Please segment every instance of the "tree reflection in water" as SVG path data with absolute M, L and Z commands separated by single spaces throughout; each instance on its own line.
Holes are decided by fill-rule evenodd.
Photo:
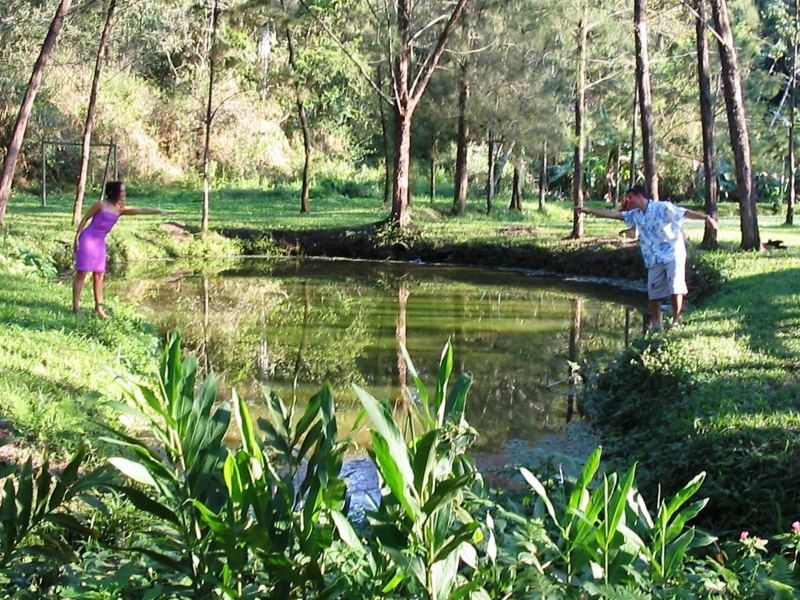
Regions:
M 377 397 L 403 403 L 417 400 L 399 346 L 404 342 L 425 385 L 434 383 L 442 348 L 448 339 L 453 340 L 456 374 L 469 369 L 475 376 L 467 407 L 467 421 L 480 432 L 479 446 L 494 450 L 513 439 L 530 442 L 563 429 L 565 420 L 573 417 L 579 407 L 579 366 L 598 368 L 632 340 L 632 313 L 647 305 L 644 293 L 501 271 L 379 263 L 310 260 L 296 261 L 243 261 L 171 267 L 184 273 L 167 277 L 163 272 L 111 283 L 110 288 L 124 298 L 140 302 L 148 318 L 163 330 L 181 329 L 185 351 L 197 354 L 206 368 L 215 370 L 225 394 L 232 385 L 251 402 L 257 418 L 263 383 L 286 399 L 309 399 L 325 380 L 333 385 L 342 432 L 354 421 L 360 408 L 349 385 L 356 382 Z

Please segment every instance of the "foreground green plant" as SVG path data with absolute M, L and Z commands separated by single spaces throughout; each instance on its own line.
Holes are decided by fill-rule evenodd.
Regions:
M 197 362 L 194 356 L 181 360 L 180 336 L 173 334 L 161 360 L 158 393 L 142 385 L 121 383 L 131 404 L 113 401 L 109 406 L 134 417 L 154 435 L 158 446 L 118 431 L 106 440 L 130 450 L 130 457 L 112 457 L 109 462 L 137 485 L 114 485 L 133 505 L 153 518 L 153 526 L 132 549 L 161 566 L 162 594 L 191 594 L 193 598 L 303 597 L 305 589 L 322 589 L 326 585 L 321 555 L 332 539 L 333 524 L 326 516 L 329 506 L 343 508 L 345 486 L 338 476 L 346 443 L 338 441 L 332 398 L 327 386 L 311 400 L 298 422 L 275 395 L 267 394 L 273 421 L 260 423 L 267 434 L 264 443 L 257 436 L 245 402 L 233 393 L 233 410 L 242 440 L 238 448 L 230 452 L 223 441 L 231 419 L 231 404 L 226 401 L 216 406 L 216 379 L 210 374 L 195 392 Z M 306 474 L 299 478 L 301 464 Z
M 56 477 L 51 474 L 49 460 L 46 454 L 40 467 L 34 467 L 31 458 L 21 467 L 7 466 L 3 468 L 0 477 L 4 480 L 0 497 L 0 582 L 10 589 L 17 589 L 20 598 L 41 592 L 42 580 L 53 580 L 61 565 L 76 561 L 77 556 L 67 536 L 86 538 L 97 535 L 80 515 L 73 515 L 73 509 L 79 500 L 94 503 L 87 493 L 104 479 L 102 469 L 85 474 L 80 474 L 89 450 L 83 445 Z M 0 445 L 16 441 L 7 437 Z
M 472 381 L 472 374 L 462 374 L 452 388 L 448 389 L 453 363 L 452 346 L 448 343 L 443 351 L 434 395 L 429 395 L 404 347 L 403 352 L 420 396 L 419 404 L 413 403 L 407 423 L 411 440 L 407 441 L 396 421 L 390 404 L 385 400 L 380 402 L 363 389 L 354 386 L 361 402 L 374 425 L 371 454 L 381 479 L 381 497 L 379 505 L 366 513 L 371 527 L 368 550 L 364 548 L 352 528 L 340 512 L 335 521 L 343 540 L 364 559 L 369 568 L 374 570 L 378 586 L 366 591 L 371 598 L 393 592 L 403 597 L 421 597 L 437 600 L 465 597 L 480 586 L 480 579 L 468 581 L 458 573 L 462 564 L 476 566 L 477 553 L 472 543 L 480 527 L 464 508 L 464 496 L 479 475 L 466 453 L 475 434 L 464 419 L 466 396 Z M 422 430 L 420 435 L 414 436 L 415 421 Z
M 672 589 L 684 570 L 688 550 L 707 546 L 715 541 L 714 537 L 696 535 L 695 527 L 686 526 L 700 512 L 708 500 L 701 500 L 686 504 L 699 490 L 705 475 L 699 474 L 668 502 L 660 501 L 654 518 L 635 486 L 635 466 L 620 478 L 616 473 L 604 474 L 598 485 L 592 486 L 600 464 L 601 448 L 596 448 L 573 485 L 567 485 L 562 478 L 554 500 L 540 479 L 525 468 L 520 471 L 537 496 L 537 502 L 533 515 L 542 518 L 549 533 L 549 541 L 538 548 L 535 543 L 526 543 L 530 565 L 541 573 L 553 577 L 568 589 L 581 589 L 592 597 L 605 597 L 630 588 L 662 597 L 664 590 Z

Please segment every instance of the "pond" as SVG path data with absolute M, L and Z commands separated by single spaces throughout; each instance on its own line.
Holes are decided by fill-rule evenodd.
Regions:
M 262 414 L 264 384 L 286 400 L 307 401 L 326 381 L 332 385 L 340 431 L 349 431 L 361 408 L 350 385 L 355 382 L 378 398 L 388 398 L 400 408 L 418 394 L 398 348 L 404 343 L 424 384 L 433 391 L 444 343 L 451 340 L 454 354 L 454 379 L 460 372 L 473 372 L 474 382 L 467 399 L 467 420 L 479 433 L 477 450 L 497 451 L 513 439 L 531 443 L 562 430 L 574 408 L 571 372 L 596 370 L 622 350 L 632 337 L 642 334 L 645 293 L 601 283 L 580 282 L 510 271 L 397 263 L 312 259 L 234 259 L 215 263 L 178 262 L 154 265 L 109 282 L 109 289 L 125 301 L 136 301 L 150 322 L 156 323 L 163 332 L 180 329 L 185 352 L 196 354 L 204 371 L 215 371 L 225 394 L 233 387 L 248 400 L 255 418 Z M 360 443 L 369 439 L 365 428 L 355 434 Z

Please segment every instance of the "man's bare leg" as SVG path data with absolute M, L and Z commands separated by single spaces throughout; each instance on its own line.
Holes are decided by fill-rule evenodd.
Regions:
M 680 294 L 676 294 L 671 296 L 671 302 L 673 310 L 673 326 L 681 326 L 681 315 L 683 310 L 684 304 L 684 295 Z
M 651 316 L 650 321 L 650 332 L 654 332 L 661 328 L 661 299 L 655 300 L 649 300 L 649 308 Z

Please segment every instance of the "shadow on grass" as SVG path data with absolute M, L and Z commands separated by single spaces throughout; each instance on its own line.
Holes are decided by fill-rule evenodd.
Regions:
M 788 344 L 788 340 L 795 340 L 800 326 L 800 307 L 797 303 L 800 299 L 800 268 L 793 268 L 774 273 L 759 274 L 743 278 L 739 285 L 748 290 L 758 290 L 749 296 L 734 295 L 729 299 L 722 298 L 719 304 L 729 309 L 738 326 L 738 334 L 748 338 L 751 350 L 755 353 L 761 353 L 783 359 L 798 360 L 800 347 L 794 348 Z M 734 315 L 741 310 L 741 315 Z M 747 301 L 747 306 L 741 306 Z

